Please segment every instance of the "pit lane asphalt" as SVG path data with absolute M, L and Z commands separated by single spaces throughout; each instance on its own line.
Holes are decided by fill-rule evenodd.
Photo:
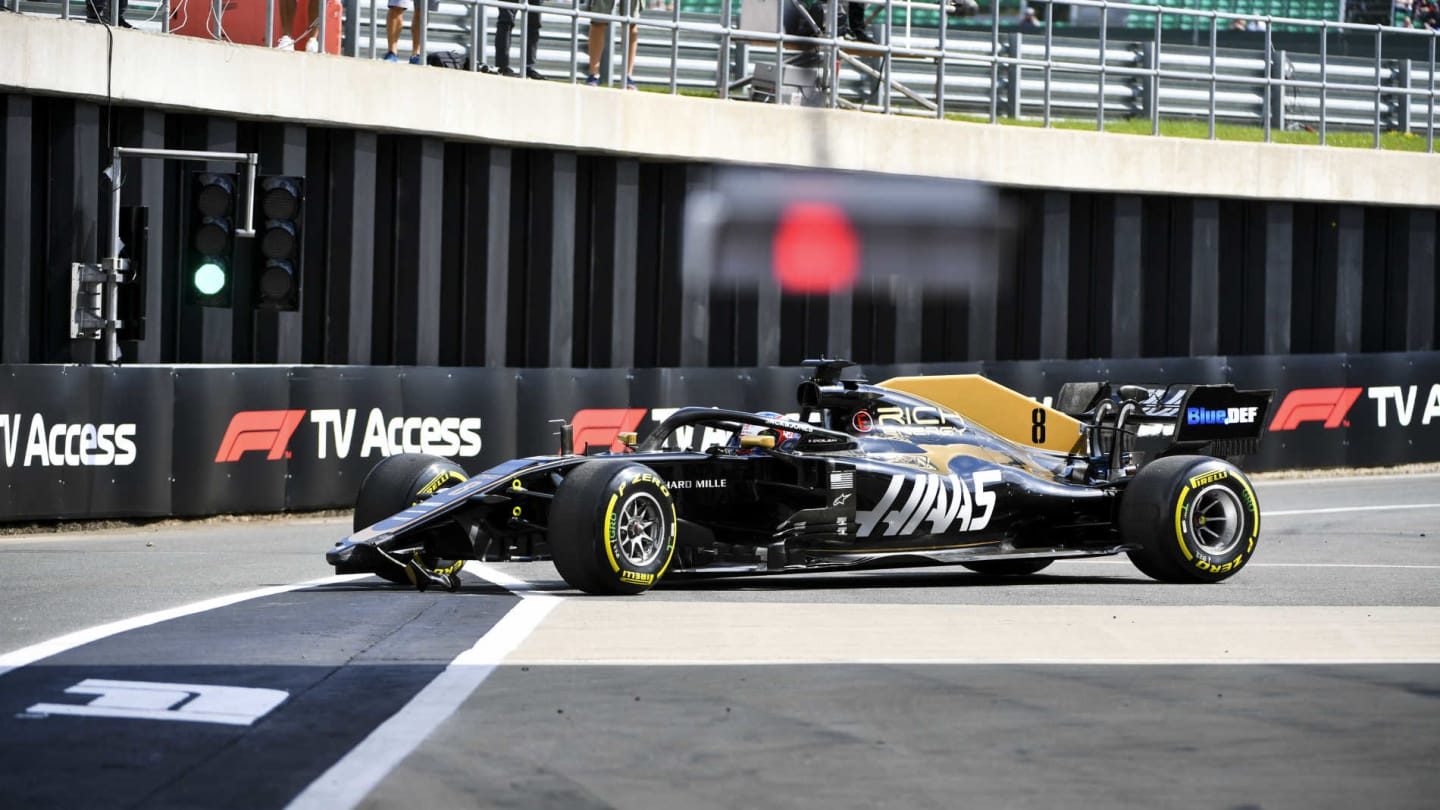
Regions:
M 448 712 L 424 701 L 448 663 L 516 611 L 521 598 L 469 575 L 462 594 L 419 594 L 367 578 L 282 592 L 130 629 L 0 674 L 0 806 L 115 807 L 281 807 L 298 795 L 318 806 L 693 807 L 828 806 L 1432 807 L 1440 786 L 1440 508 L 1440 476 L 1261 483 L 1263 541 L 1253 565 L 1223 585 L 1187 587 L 1152 584 L 1121 559 L 1059 563 L 1040 575 L 1011 581 L 942 569 L 676 583 L 636 599 L 594 599 L 568 592 L 544 563 L 494 566 L 560 600 L 472 692 L 459 689 Z M 21 649 L 71 631 L 239 591 L 300 582 L 329 573 L 320 555 L 346 523 L 311 520 L 0 539 L 0 668 Z M 88 704 L 95 696 L 64 691 L 93 678 L 125 682 L 222 685 L 282 690 L 286 700 L 250 727 L 132 718 L 69 716 L 30 709 L 45 703 Z M 391 717 L 382 742 L 411 752 L 389 764 L 360 742 Z M 1424 504 L 1430 508 L 1326 511 Z

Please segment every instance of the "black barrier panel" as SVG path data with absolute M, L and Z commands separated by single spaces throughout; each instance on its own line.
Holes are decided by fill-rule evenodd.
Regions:
M 100 505 L 108 516 L 167 515 L 170 505 L 170 403 L 168 370 L 119 371 L 95 367 L 63 366 L 4 366 L 0 378 L 0 461 L 4 466 L 0 511 L 7 520 L 87 517 Z
M 1356 435 L 1342 414 L 1330 427 L 1309 418 L 1323 412 L 1328 418 L 1337 399 L 1343 399 L 1348 373 L 1345 360 L 1332 356 L 1286 356 L 1232 358 L 1230 381 L 1242 388 L 1270 388 L 1275 390 L 1258 452 L 1246 460 L 1245 468 L 1257 471 L 1290 468 L 1322 468 L 1343 467 L 1350 463 L 1352 437 Z M 1368 465 L 1388 463 L 1376 460 Z M 1282 429 L 1280 425 L 1287 422 L 1291 425 Z M 1297 414 L 1303 421 L 1294 423 Z
M 88 488 L 77 484 L 81 477 L 88 478 L 82 466 L 64 464 L 63 454 L 52 449 L 51 436 L 53 431 L 60 429 L 62 445 L 64 426 L 90 422 L 91 407 L 87 399 L 89 369 L 81 367 L 51 366 L 31 367 L 13 366 L 6 369 L 4 390 L 0 397 L 0 448 L 6 468 L 5 496 L 7 513 L 19 518 L 77 515 L 76 506 L 83 503 Z
M 625 370 L 567 370 L 525 369 L 517 372 L 518 384 L 518 405 L 516 409 L 521 416 L 516 432 L 519 444 L 519 455 L 554 454 L 561 448 L 560 425 L 550 420 L 572 421 L 579 411 L 586 409 L 607 411 L 641 407 L 632 401 L 629 376 Z M 586 442 L 593 445 L 601 443 L 593 437 L 602 434 L 579 429 L 574 439 L 582 451 Z M 613 441 L 613 431 L 608 431 L 604 436 Z M 584 428 L 589 424 L 583 421 L 579 427 Z
M 884 365 L 865 365 L 861 370 L 865 379 L 872 382 L 881 382 L 885 380 L 899 377 L 918 376 L 941 374 L 979 374 L 984 372 L 986 364 L 979 362 L 967 362 L 963 363 L 943 363 L 925 364 L 915 363 Z
M 1083 376 L 1093 367 L 1099 371 L 1098 377 L 1072 377 L 1071 379 L 1105 380 L 1125 384 L 1171 385 L 1176 384 L 1212 384 L 1226 382 L 1227 358 L 1205 357 L 1200 358 L 1128 359 L 1050 363 L 1037 363 L 1049 369 L 1047 380 L 1053 382 L 1053 391 L 1058 391 L 1059 385 L 1070 380 L 1060 379 L 1070 367 Z
M 1067 362 L 997 362 L 985 364 L 982 373 L 989 379 L 1038 399 L 1055 396 L 1063 383 L 1104 380 L 1115 375 L 1094 361 L 1083 361 Z M 1137 380 L 1126 380 L 1126 382 L 1140 382 Z
M 522 450 L 516 440 L 517 427 L 527 419 L 525 410 L 517 407 L 518 389 L 515 371 L 500 369 L 404 368 L 383 370 L 400 376 L 402 401 L 396 417 L 389 418 L 385 430 L 392 450 L 428 452 L 453 459 L 472 475 L 520 455 Z
M 642 369 L 631 372 L 631 407 L 645 413 L 637 429 L 642 438 L 671 412 L 682 407 L 713 407 L 792 414 L 798 410 L 796 390 L 800 382 L 810 377 L 805 369 L 768 367 L 763 368 L 705 369 Z
M 175 446 L 173 510 L 178 516 L 281 511 L 285 508 L 288 462 L 293 452 L 288 445 L 307 417 L 304 408 L 291 405 L 288 367 L 184 367 L 174 370 L 175 414 Z
M 349 507 L 367 470 L 388 453 L 420 450 L 449 455 L 473 473 L 515 457 L 554 453 L 559 443 L 553 418 L 573 421 L 578 442 L 609 447 L 621 429 L 645 434 L 672 409 L 692 405 L 795 412 L 795 386 L 809 375 L 801 368 L 594 370 L 330 367 L 148 367 L 0 366 L 0 520 L 223 513 Z M 1231 382 L 1238 387 L 1275 389 L 1259 452 L 1243 462 L 1251 470 L 1378 466 L 1440 460 L 1440 352 L 1404 354 L 1110 360 L 875 366 L 853 371 L 875 381 L 906 375 L 979 372 L 1037 399 L 1055 395 L 1064 382 L 1096 380 L 1150 384 Z
M 86 513 L 124 517 L 162 516 L 174 513 L 170 478 L 175 456 L 174 404 L 174 379 L 169 368 L 97 368 L 93 369 L 89 385 L 93 419 L 97 420 L 94 463 L 87 499 Z M 125 459 L 130 444 L 134 444 L 134 460 L 122 466 L 117 463 Z M 111 464 L 102 463 L 111 458 L 106 439 L 108 433 L 116 451 Z M 134 425 L 134 438 L 127 441 L 128 425 Z M 82 445 L 90 444 L 82 433 Z M 113 434 L 105 425 L 115 425 Z
M 1361 390 L 1341 422 L 1349 422 L 1347 466 L 1355 466 L 1361 458 L 1435 458 L 1440 455 L 1440 353 L 1387 354 L 1370 362 L 1353 357 L 1347 359 L 1345 380 L 1346 400 L 1357 389 Z M 1316 421 L 1299 425 L 1295 430 L 1312 429 Z
M 741 406 L 753 410 L 762 410 L 788 414 L 798 411 L 797 391 L 799 384 L 810 377 L 807 369 L 773 368 L 745 369 L 740 381 L 749 389 L 749 397 Z
M 296 510 L 351 506 L 366 473 L 385 455 L 390 443 L 385 431 L 388 420 L 405 415 L 400 369 L 365 367 L 296 367 L 288 380 L 290 406 L 305 413 L 289 441 L 288 478 L 285 494 L 288 509 Z
M 1236 358 L 1233 362 L 1236 384 L 1259 385 L 1269 380 L 1281 380 L 1254 469 L 1283 469 L 1390 465 L 1440 459 L 1440 353 L 1260 358 Z
M 715 407 L 738 408 L 752 407 L 750 398 L 755 395 L 754 387 L 749 384 L 748 369 L 638 369 L 629 373 L 631 380 L 631 406 L 645 408 L 653 421 L 656 410 L 663 414 L 681 407 Z

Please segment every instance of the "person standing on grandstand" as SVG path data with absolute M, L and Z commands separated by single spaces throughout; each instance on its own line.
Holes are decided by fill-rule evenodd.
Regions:
M 1440 5 L 1434 0 L 1416 0 L 1413 4 L 1413 13 L 1414 27 L 1432 30 L 1440 29 Z
M 1391 24 L 1394 26 L 1408 28 L 1412 27 L 1411 13 L 1412 11 L 1412 0 L 1394 0 L 1392 8 L 1392 19 Z
M 117 0 L 86 0 L 86 21 L 92 23 L 109 23 L 110 3 Z M 124 17 L 128 4 L 128 0 L 118 0 L 118 7 L 119 15 L 117 19 L 117 25 L 121 28 L 134 28 Z
M 510 57 L 511 37 L 516 14 L 514 9 L 500 8 L 495 33 L 495 65 L 501 75 L 513 77 L 520 75 L 510 67 Z M 525 63 L 524 75 L 529 79 L 544 80 L 545 76 L 539 72 L 536 66 L 541 23 L 541 12 L 532 10 L 527 12 Z M 528 0 L 537 4 L 540 0 Z
M 588 39 L 588 70 L 585 85 L 596 86 L 600 84 L 599 72 L 601 59 L 608 35 L 608 21 L 590 20 Z M 638 24 L 633 23 L 628 26 L 626 71 L 625 87 L 628 91 L 637 89 L 633 74 L 638 38 Z M 619 3 L 615 0 L 591 0 L 590 12 L 602 14 L 613 14 Z M 640 0 L 623 0 L 623 10 L 618 13 L 631 17 L 640 16 Z
M 412 9 L 412 0 L 388 0 L 387 25 L 388 50 L 383 61 L 398 62 L 397 50 L 404 12 Z M 412 55 L 409 60 L 410 64 L 422 65 L 423 57 L 420 52 L 422 27 L 412 19 Z M 428 9 L 432 11 L 437 10 L 439 5 L 438 0 L 428 0 Z
M 278 0 L 281 34 L 274 44 L 277 49 L 290 49 L 294 47 L 295 41 L 292 35 L 294 28 L 294 20 L 297 7 L 297 0 Z M 319 16 L 320 0 L 310 0 L 310 26 L 318 29 L 317 22 Z M 306 49 L 312 52 L 317 52 L 321 49 L 317 34 L 308 40 Z
M 865 4 L 861 2 L 849 2 L 847 5 L 846 14 L 840 30 L 841 35 L 858 42 L 874 44 L 876 40 L 868 29 L 865 11 Z

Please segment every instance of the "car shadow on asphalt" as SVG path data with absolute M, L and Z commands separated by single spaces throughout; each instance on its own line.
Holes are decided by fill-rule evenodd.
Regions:
M 830 574 L 814 574 L 766 575 L 721 578 L 697 577 L 681 577 L 663 580 L 654 590 L 675 591 L 782 591 L 951 588 L 1021 588 L 1029 586 L 1092 585 L 1135 585 L 1158 584 L 1137 575 L 1096 576 L 1092 575 L 1038 574 L 1018 576 L 1000 576 L 958 571 L 916 573 L 911 571 L 902 573 L 851 572 Z
M 323 583 L 304 590 L 311 592 L 342 593 L 369 592 L 405 592 L 416 593 L 421 592 L 412 585 L 393 583 L 377 577 L 341 581 L 333 584 Z M 450 592 L 440 588 L 428 588 L 423 593 L 445 595 L 456 593 L 479 595 L 504 595 L 515 596 L 515 592 L 480 578 L 472 576 L 465 576 L 458 591 Z M 552 583 L 536 584 L 535 591 L 545 591 L 569 587 L 564 582 L 558 580 Z
M 656 592 L 794 592 L 840 590 L 877 590 L 953 588 L 1016 589 L 1081 585 L 1159 585 L 1136 572 L 1112 575 L 1037 574 L 1013 576 L 998 576 L 958 570 L 909 570 L 900 571 L 855 571 L 824 573 L 763 574 L 738 576 L 671 575 L 655 586 Z M 377 577 L 318 585 L 313 589 L 329 592 L 417 592 L 414 586 L 392 583 Z M 558 577 L 526 579 L 525 593 L 573 596 L 586 596 Z M 473 575 L 465 575 L 459 593 L 471 595 L 518 595 L 513 591 Z M 447 594 L 444 590 L 430 589 L 426 593 Z

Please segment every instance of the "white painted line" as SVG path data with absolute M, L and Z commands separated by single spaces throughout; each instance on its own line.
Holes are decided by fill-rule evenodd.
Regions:
M 1348 484 L 1374 481 L 1379 482 L 1436 478 L 1440 478 L 1440 473 L 1393 473 L 1395 474 L 1359 475 L 1336 477 L 1327 477 L 1319 476 L 1304 478 L 1291 478 L 1276 480 L 1260 479 L 1251 481 L 1259 488 L 1279 487 L 1297 485 L 1321 485 L 1333 483 Z
M 1440 508 L 1440 503 L 1426 503 L 1418 504 L 1370 505 L 1275 511 L 1262 511 L 1262 518 L 1322 514 L 1373 511 L 1396 511 Z
M 508 591 L 516 592 L 537 590 L 538 585 L 518 578 L 489 566 L 472 564 L 467 565 L 463 570 L 472 573 L 481 578 Z
M 506 666 L 615 664 L 698 665 L 767 664 L 822 665 L 878 663 L 1092 664 L 1100 661 L 1210 664 L 1294 662 L 1424 664 L 1440 661 L 1440 606 L 1351 606 L 1347 607 L 1043 605 L 769 603 L 703 603 L 620 600 L 610 602 L 566 601 L 506 659 Z
M 509 653 L 516 649 L 564 598 L 523 592 L 532 586 L 486 566 L 468 566 L 464 569 L 517 594 L 524 598 L 471 647 L 455 658 L 441 674 L 290 802 L 288 810 L 353 808 L 444 722 L 455 713 Z
M 268 587 L 225 596 L 144 614 L 70 633 L 11 652 L 0 656 L 0 676 L 31 663 L 110 636 L 147 626 L 251 600 L 316 586 L 362 578 L 369 574 L 353 574 L 326 577 L 289 585 Z
M 1410 657 L 1400 661 L 1382 658 L 1369 659 L 1344 657 L 1326 658 L 1262 658 L 1258 657 L 1230 658 L 1201 657 L 1145 658 L 1125 659 L 1076 656 L 1072 658 L 951 658 L 935 657 L 915 658 L 854 658 L 841 661 L 826 659 L 800 661 L 793 660 L 726 658 L 722 661 L 711 659 L 586 659 L 582 662 L 566 659 L 525 659 L 524 667 L 562 666 L 631 667 L 741 667 L 838 665 L 925 666 L 935 665 L 958 666 L 1111 666 L 1129 667 L 1150 666 L 1280 666 L 1427 665 L 1440 664 L 1440 657 Z
M 1249 567 L 1309 568 L 1345 568 L 1368 569 L 1404 569 L 1427 570 L 1440 570 L 1440 565 L 1408 564 L 1358 564 L 1336 563 L 1251 563 Z
M 1420 564 L 1336 563 L 1281 563 L 1251 562 L 1246 565 L 1246 569 L 1259 567 L 1272 568 L 1332 568 L 1440 570 L 1440 565 Z M 1071 564 L 1080 565 L 1112 565 L 1134 567 L 1128 559 L 1080 559 L 1078 560 L 1056 560 L 1057 565 Z M 1044 577 L 1043 573 L 1037 575 L 1037 577 Z

